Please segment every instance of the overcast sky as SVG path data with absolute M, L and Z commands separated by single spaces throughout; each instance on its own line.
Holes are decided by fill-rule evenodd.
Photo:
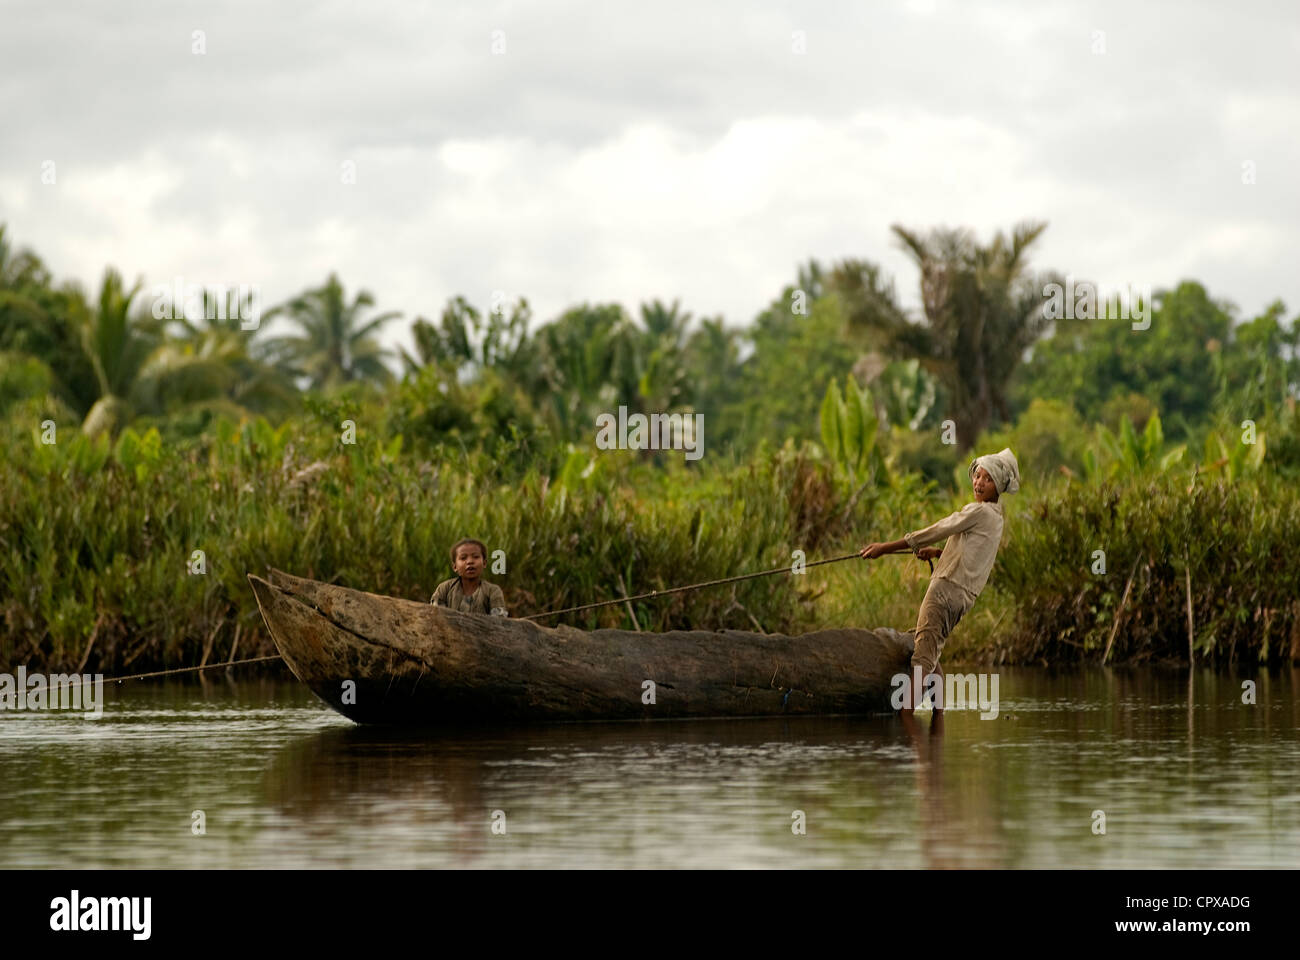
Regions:
M 380 307 L 433 318 L 455 293 L 485 308 L 493 291 L 528 296 L 542 322 L 575 302 L 680 298 L 690 312 L 746 326 L 808 258 L 864 257 L 885 264 L 906 303 L 916 303 L 917 274 L 891 240 L 889 224 L 971 226 L 983 238 L 1028 217 L 1050 222 L 1033 261 L 1111 288 L 1197 279 L 1250 316 L 1277 296 L 1299 309 L 1300 9 L 1294 3 L 758 2 L 344 3 L 0 0 L 0 217 L 14 242 L 37 250 L 57 276 L 95 285 L 107 264 L 148 282 L 257 283 L 266 305 L 323 281 L 330 270 L 377 295 Z M 386 338 L 406 342 L 406 322 Z

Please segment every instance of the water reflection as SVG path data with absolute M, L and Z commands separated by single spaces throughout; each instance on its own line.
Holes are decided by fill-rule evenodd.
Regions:
M 263 778 L 266 799 L 285 815 L 306 824 L 346 815 L 351 825 L 369 831 L 386 829 L 395 817 L 429 845 L 407 851 L 412 858 L 425 849 L 437 865 L 505 865 L 502 852 L 514 843 L 515 865 L 537 865 L 557 859 L 570 866 L 608 866 L 625 855 L 641 866 L 702 865 L 723 851 L 739 865 L 781 865 L 782 858 L 819 850 L 833 833 L 851 837 L 856 827 L 834 811 L 840 806 L 870 805 L 879 798 L 879 765 L 903 773 L 912 759 L 895 717 L 869 719 L 782 719 L 579 725 L 411 733 L 371 728 L 328 729 L 282 751 Z M 810 826 L 802 837 L 790 830 L 795 810 L 803 810 Z M 507 837 L 491 833 L 492 814 L 499 809 L 506 816 Z M 844 765 L 844 783 L 827 781 L 826 765 Z
M 281 867 L 1029 867 L 1300 866 L 1300 705 L 1295 697 L 1300 671 L 1231 675 L 1199 670 L 1101 669 L 1069 671 L 1002 669 L 998 717 L 987 721 L 974 711 L 918 712 L 914 717 L 816 718 L 562 725 L 411 732 L 352 726 L 292 681 L 235 682 L 219 674 L 206 683 L 110 687 L 102 720 L 35 715 L 0 717 L 0 837 L 10 866 Z M 190 815 L 205 810 L 207 834 L 191 834 Z M 1107 833 L 1092 833 L 1095 810 L 1106 812 Z M 1246 680 L 1255 684 L 1255 704 L 1243 703 Z M 504 817 L 505 833 L 492 833 L 494 810 Z M 791 831 L 801 811 L 806 833 Z

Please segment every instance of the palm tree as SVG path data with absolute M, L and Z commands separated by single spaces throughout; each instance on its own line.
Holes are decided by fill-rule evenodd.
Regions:
M 687 373 L 682 354 L 686 339 L 686 328 L 691 318 L 691 313 L 681 311 L 678 300 L 668 307 L 657 299 L 650 303 L 643 303 L 640 308 L 642 323 L 644 330 L 635 353 L 635 362 L 637 370 L 637 394 L 644 412 L 666 412 L 684 399 L 688 391 Z
M 226 374 L 210 381 L 220 402 L 215 405 L 240 418 L 249 413 L 268 413 L 289 408 L 297 395 L 291 375 L 272 364 L 268 349 L 260 348 L 256 338 L 264 327 L 250 331 L 243 328 L 243 318 L 249 316 L 254 304 L 250 294 L 242 302 L 236 290 L 225 291 L 224 302 L 219 302 L 214 291 L 203 292 L 203 317 L 192 321 L 182 312 L 177 321 L 181 327 L 178 339 L 168 346 L 177 356 L 222 370 Z
M 150 355 L 160 343 L 160 330 L 142 317 L 133 319 L 131 315 L 133 302 L 142 287 L 139 281 L 129 290 L 125 289 L 121 275 L 111 267 L 105 271 L 96 308 L 83 318 L 81 324 L 82 344 L 93 370 L 99 395 L 83 421 L 83 432 L 93 436 L 103 432 L 116 433 L 132 418 L 133 410 L 129 398 Z
M 526 383 L 536 379 L 536 357 L 529 344 L 528 331 L 531 319 L 531 310 L 526 299 L 522 297 L 512 305 L 508 317 L 504 310 L 489 312 L 486 325 L 479 311 L 461 295 L 448 300 L 437 326 L 420 316 L 411 324 L 416 354 L 400 350 L 406 373 L 413 374 L 430 365 L 436 365 L 456 374 L 467 373 L 470 380 L 476 378 L 486 369 L 492 368 Z
M 327 389 L 347 382 L 362 381 L 389 382 L 393 375 L 382 360 L 388 354 L 372 335 L 385 323 L 400 316 L 400 312 L 387 312 L 362 323 L 362 313 L 375 305 L 374 296 L 362 289 L 349 304 L 344 289 L 336 274 L 332 273 L 322 287 L 308 291 L 268 312 L 265 319 L 285 314 L 302 328 L 302 336 L 281 339 L 273 343 L 272 350 L 282 368 L 297 376 L 306 377 L 312 389 Z
M 412 355 L 403 349 L 401 355 L 407 373 L 417 373 L 422 367 L 439 366 L 452 373 L 466 365 L 473 364 L 476 359 L 470 334 L 479 330 L 481 323 L 480 313 L 460 295 L 451 299 L 442 312 L 438 327 L 421 316 L 411 324 L 416 353 Z
M 810 302 L 824 295 L 827 291 L 826 286 L 827 278 L 820 262 L 811 257 L 807 264 L 796 268 L 796 288 L 804 292 Z
M 111 267 L 106 271 L 94 310 L 82 305 L 79 323 L 83 351 L 93 371 L 96 398 L 82 422 L 83 433 L 93 436 L 103 433 L 116 434 L 137 415 L 162 416 L 196 405 L 211 406 L 237 416 L 247 411 L 223 399 L 238 387 L 239 369 L 216 349 L 195 350 L 192 343 L 164 338 L 165 322 L 154 319 L 149 311 L 134 308 L 142 285 L 138 282 L 128 290 L 120 274 Z
M 618 304 L 592 306 L 584 304 L 568 310 L 553 322 L 540 328 L 535 339 L 536 362 L 534 382 L 529 384 L 531 395 L 549 394 L 559 435 L 572 439 L 586 431 L 595 429 L 595 417 L 600 413 L 613 411 L 618 405 L 635 396 L 638 378 L 635 373 L 633 328 Z
M 742 394 L 741 381 L 743 370 L 740 358 L 740 339 L 736 330 L 727 328 L 721 316 L 714 318 L 703 318 L 695 331 L 691 334 L 682 351 L 684 375 L 689 386 L 688 397 L 694 412 L 703 414 L 711 425 L 714 445 L 727 433 L 720 423 L 727 405 L 740 401 Z
M 990 245 L 981 247 L 966 230 L 937 229 L 925 236 L 895 224 L 891 229 L 919 268 L 924 324 L 909 322 L 894 300 L 892 286 L 884 284 L 876 267 L 851 261 L 833 273 L 832 284 L 845 299 L 849 328 L 876 340 L 886 353 L 916 358 L 940 381 L 947 399 L 947 414 L 956 422 L 958 449 L 965 453 L 996 415 L 1009 421 L 1008 385 L 1025 352 L 1046 328 L 1040 282 L 1028 273 L 1027 250 L 1046 228 L 1046 224 L 1026 222 L 1015 226 L 1009 237 L 998 231 Z

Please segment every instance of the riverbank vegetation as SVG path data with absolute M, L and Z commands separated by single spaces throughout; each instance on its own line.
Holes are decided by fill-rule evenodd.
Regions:
M 514 616 L 849 553 L 934 521 L 971 497 L 964 471 L 972 453 L 1013 447 L 1023 468 L 1023 492 L 1007 498 L 1004 543 L 986 593 L 949 642 L 949 658 L 988 662 L 1280 662 L 1300 659 L 1300 563 L 1291 547 L 1300 531 L 1299 325 L 1277 301 L 1247 320 L 1192 280 L 1152 294 L 1147 326 L 1117 315 L 1048 322 L 1041 290 L 1059 274 L 1031 272 L 1027 258 L 1042 225 L 1025 225 L 982 245 L 963 232 L 896 232 L 927 284 L 916 315 L 901 306 L 894 281 L 866 260 L 809 265 L 743 330 L 656 300 L 630 313 L 617 304 L 581 304 L 538 326 L 525 299 L 484 309 L 456 296 L 434 322 L 414 317 L 402 349 L 387 348 L 404 321 L 335 276 L 255 318 L 238 293 L 206 292 L 191 310 L 159 311 L 159 298 L 110 269 L 94 293 L 54 280 L 34 252 L 16 249 L 0 228 L 0 411 L 6 455 L 0 471 L 0 665 L 129 672 L 273 653 L 245 577 L 269 567 L 423 601 L 449 573 L 446 548 L 463 535 L 486 540 Z M 929 568 L 909 556 L 845 563 L 583 613 L 567 621 L 583 627 L 750 629 L 789 633 L 835 625 L 912 627 Z M 703 457 L 667 449 L 601 449 L 595 442 L 600 414 L 700 414 Z

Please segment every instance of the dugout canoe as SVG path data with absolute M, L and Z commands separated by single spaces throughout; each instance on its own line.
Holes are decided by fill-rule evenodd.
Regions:
M 798 636 L 768 635 L 732 630 L 653 633 L 608 629 L 586 631 L 563 625 L 548 628 L 530 621 L 476 615 L 300 578 L 272 569 L 268 579 L 248 576 L 271 636 L 292 672 L 331 707 L 358 723 L 428 724 L 505 721 L 583 721 L 791 715 L 848 715 L 890 712 L 891 677 L 906 670 L 913 646 L 913 632 L 890 629 L 827 629 Z

